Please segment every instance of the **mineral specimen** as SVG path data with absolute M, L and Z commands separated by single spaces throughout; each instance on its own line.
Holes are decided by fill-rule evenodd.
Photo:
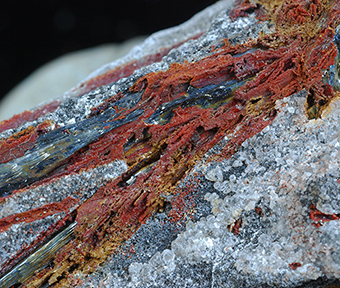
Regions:
M 316 287 L 340 283 L 340 226 L 339 119 L 340 115 L 338 63 L 340 2 L 307 0 L 249 1 L 243 0 L 231 7 L 229 1 L 221 1 L 208 8 L 183 25 L 154 35 L 132 53 L 139 59 L 127 58 L 104 67 L 60 100 L 40 109 L 17 116 L 1 123 L 0 162 L 0 237 L 3 248 L 0 252 L 0 286 L 49 287 L 91 286 L 123 287 L 294 287 L 301 285 Z

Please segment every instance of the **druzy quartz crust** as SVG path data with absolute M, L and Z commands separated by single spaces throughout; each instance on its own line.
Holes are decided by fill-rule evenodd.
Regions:
M 339 109 L 338 59 L 340 1 L 246 1 L 234 1 L 221 1 L 208 8 L 177 29 L 171 29 L 152 36 L 140 48 L 139 58 L 122 60 L 100 69 L 61 99 L 43 107 L 0 123 L 0 240 L 4 248 L 0 253 L 0 286 L 47 287 L 95 286 L 116 287 L 292 287 L 322 287 L 340 283 L 340 243 L 338 239 L 340 214 Z

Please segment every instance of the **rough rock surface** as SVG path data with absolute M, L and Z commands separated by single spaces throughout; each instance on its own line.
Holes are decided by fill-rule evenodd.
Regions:
M 259 2 L 237 1 L 233 11 L 230 1 L 220 1 L 181 26 L 156 34 L 136 49 L 135 57 L 109 64 L 89 77 L 76 89 L 65 94 L 65 98 L 49 106 L 1 123 L 0 166 L 0 185 L 0 240 L 4 248 L 0 252 L 0 288 L 18 283 L 31 287 L 326 287 L 340 284 L 340 103 L 338 89 L 338 61 L 337 50 L 340 4 L 336 1 L 299 1 L 293 5 L 290 1 Z M 57 237 L 66 234 L 64 243 L 50 254 L 45 262 L 35 265 L 31 259 L 38 259 L 37 253 Z M 276 11 L 273 17 L 268 16 L 268 11 Z
M 200 162 L 180 185 L 200 180 L 194 194 L 197 198 L 195 218 L 186 222 L 185 228 L 161 224 L 168 220 L 166 215 L 156 215 L 145 224 L 125 245 L 126 252 L 133 246 L 133 252 L 128 257 L 120 255 L 111 257 L 98 271 L 84 279 L 84 287 L 198 287 L 298 287 L 304 284 L 308 287 L 325 287 L 328 279 L 340 279 L 340 258 L 339 217 L 334 221 L 329 221 L 325 216 L 312 220 L 310 216 L 313 211 L 311 204 L 315 205 L 317 210 L 329 215 L 340 213 L 340 170 L 339 151 L 340 142 L 338 124 L 340 117 L 340 100 L 331 103 L 330 112 L 321 119 L 309 121 L 304 112 L 305 93 L 301 92 L 277 103 L 278 115 L 274 121 L 261 132 L 244 142 L 238 152 L 229 159 L 221 162 Z M 242 219 L 242 227 L 237 235 L 232 234 L 230 226 Z M 184 230 L 174 238 L 173 229 Z M 215 147 L 208 153 L 216 153 Z M 129 267 L 128 273 L 124 268 Z

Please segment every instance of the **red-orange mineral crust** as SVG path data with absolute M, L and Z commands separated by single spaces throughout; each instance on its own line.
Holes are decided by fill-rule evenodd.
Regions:
M 0 132 L 6 131 L 7 129 L 11 129 L 16 128 L 24 124 L 24 123 L 32 121 L 37 119 L 42 116 L 50 112 L 54 112 L 60 104 L 60 102 L 58 101 L 54 101 L 41 107 L 33 111 L 26 111 L 20 114 L 14 116 L 8 120 L 5 120 L 0 122 Z
M 246 21 L 241 17 L 258 17 L 258 25 L 275 25 L 275 31 L 266 34 L 262 32 L 245 41 L 235 43 L 233 38 L 212 42 L 208 54 L 191 61 L 180 61 L 172 63 L 165 69 L 143 74 L 130 85 L 116 94 L 107 96 L 103 102 L 91 108 L 86 121 L 94 121 L 112 110 L 120 116 L 106 120 L 105 130 L 115 121 L 124 120 L 137 111 L 142 111 L 137 118 L 105 133 L 61 162 L 57 168 L 2 199 L 0 204 L 15 201 L 19 195 L 60 182 L 62 188 L 71 185 L 72 177 L 122 159 L 127 165 L 127 170 L 118 177 L 106 178 L 90 198 L 80 201 L 70 196 L 61 198 L 60 202 L 53 202 L 0 219 L 0 232 L 8 231 L 19 223 L 30 222 L 63 212 L 66 217 L 52 225 L 49 231 L 55 233 L 65 224 L 76 223 L 72 239 L 54 254 L 52 262 L 45 267 L 39 267 L 34 275 L 23 283 L 28 287 L 40 287 L 46 284 L 56 287 L 66 287 L 81 280 L 81 276 L 95 271 L 109 256 L 119 263 L 111 269 L 122 270 L 127 276 L 118 281 L 142 287 L 152 280 L 161 279 L 158 287 L 170 287 L 163 275 L 180 275 L 183 265 L 216 265 L 216 271 L 225 271 L 224 263 L 229 263 L 228 278 L 217 273 L 216 288 L 229 281 L 227 287 L 253 287 L 261 285 L 283 285 L 280 279 L 288 279 L 289 285 L 299 285 L 323 277 L 337 281 L 340 277 L 337 240 L 330 240 L 329 258 L 313 254 L 327 248 L 318 247 L 307 255 L 301 243 L 320 240 L 316 229 L 328 229 L 320 225 L 307 225 L 308 217 L 314 221 L 330 222 L 338 226 L 338 213 L 321 213 L 311 202 L 311 198 L 323 201 L 314 179 L 329 179 L 330 175 L 317 160 L 303 161 L 317 152 L 310 143 L 297 145 L 287 136 L 297 139 L 313 134 L 312 123 L 326 124 L 320 120 L 338 95 L 331 84 L 324 81 L 324 75 L 335 62 L 338 51 L 333 41 L 339 21 L 340 5 L 339 1 L 288 1 L 235 1 L 235 7 L 223 21 Z M 29 153 L 40 134 L 48 133 L 49 121 L 35 126 L 0 141 L 0 163 L 7 163 Z M 140 243 L 136 235 L 155 220 L 168 226 L 166 250 L 154 250 L 152 255 L 141 256 L 144 248 L 137 249 L 133 241 Z M 137 68 L 159 60 L 170 51 L 164 49 L 162 53 L 141 59 L 138 65 L 127 66 L 118 73 L 115 69 L 85 83 L 84 93 L 97 87 L 130 75 Z M 1 272 L 5 274 L 49 237 L 44 233 L 3 265 Z M 132 260 L 122 263 L 120 252 L 127 247 L 135 247 L 130 256 L 136 263 L 142 256 L 145 263 L 153 256 L 149 264 L 131 264 Z M 66 124 L 61 135 L 82 135 L 81 127 Z M 265 158 L 267 147 L 278 145 L 267 153 L 274 158 L 270 161 L 258 159 L 257 154 Z M 125 105 L 123 101 L 133 96 L 142 98 L 133 105 Z M 142 276 L 143 267 L 148 270 L 155 268 L 154 276 Z M 188 219 L 194 219 L 198 224 L 188 223 L 186 232 L 181 234 Z M 305 145 L 306 149 L 294 154 L 289 151 Z M 337 164 L 324 164 L 335 174 Z M 335 134 L 332 139 L 330 146 L 339 147 Z M 331 230 L 319 230 L 335 239 Z M 271 136 L 262 144 L 261 137 L 266 138 L 265 130 Z M 278 152 L 288 141 L 292 141 L 284 151 Z M 298 251 L 294 257 L 285 258 L 292 251 Z M 157 259 L 157 251 L 162 252 L 163 261 Z M 215 103 L 213 98 L 230 95 Z M 115 280 L 102 280 L 111 287 Z M 171 287 L 184 287 L 185 282 L 181 282 Z M 339 153 L 335 148 L 332 155 L 335 160 Z M 213 181 L 200 183 L 203 175 L 207 179 Z M 304 208 L 308 201 L 310 210 L 309 215 Z M 281 133 L 284 142 L 274 138 Z M 249 265 L 257 259 L 256 269 Z M 283 271 L 281 277 L 275 277 L 278 270 Z M 205 169 L 195 165 L 201 161 Z M 204 41 L 205 34 L 196 42 Z M 303 191 L 294 196 L 292 191 Z M 282 160 L 286 153 L 290 158 Z M 285 177 L 286 171 L 294 171 Z M 338 185 L 335 179 L 330 185 Z M 233 257 L 234 265 L 228 262 Z
M 39 136 L 40 135 L 47 133 L 48 129 L 51 125 L 48 120 L 35 127 L 30 126 L 27 129 L 12 135 L 12 136 L 5 140 L 0 140 L 0 163 L 5 163 L 16 158 L 23 156 L 25 152 L 33 148 L 34 143 Z

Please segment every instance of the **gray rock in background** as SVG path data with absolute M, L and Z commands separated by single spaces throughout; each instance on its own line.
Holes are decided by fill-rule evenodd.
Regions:
M 47 103 L 54 99 L 63 95 L 65 91 L 69 90 L 74 87 L 82 80 L 99 67 L 107 63 L 122 57 L 130 51 L 135 46 L 143 41 L 145 37 L 138 37 L 119 44 L 108 44 L 86 49 L 81 51 L 73 52 L 60 57 L 46 64 L 38 69 L 10 91 L 0 102 L 0 121 L 7 119 L 14 115 L 30 109 L 42 103 Z

